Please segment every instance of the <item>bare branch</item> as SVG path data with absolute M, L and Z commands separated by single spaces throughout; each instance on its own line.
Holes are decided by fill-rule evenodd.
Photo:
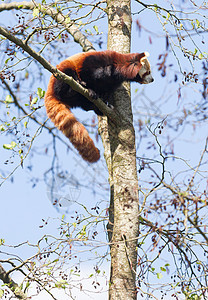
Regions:
M 95 50 L 93 46 L 89 40 L 87 39 L 85 35 L 83 35 L 77 26 L 71 22 L 70 23 L 66 22 L 67 17 L 63 15 L 64 14 L 60 12 L 53 8 L 39 4 L 38 3 L 38 8 L 43 14 L 48 15 L 53 19 L 59 24 L 63 25 L 68 33 L 73 36 L 75 42 L 79 43 L 83 49 L 84 53 L 90 50 Z M 21 9 L 32 10 L 37 6 L 32 2 L 22 1 L 24 2 L 19 2 L 5 3 L 0 5 L 0 12 L 4 11 L 5 10 L 10 10 L 15 9 L 19 10 Z
M 8 285 L 8 286 L 14 294 L 18 299 L 27 299 L 27 295 L 22 291 L 18 284 L 14 281 L 13 280 L 5 270 L 0 263 L 0 278 L 4 283 Z
M 71 77 L 60 71 L 49 63 L 49 62 L 38 53 L 36 52 L 29 46 L 24 42 L 13 35 L 6 29 L 0 26 L 0 34 L 2 35 L 15 44 L 19 46 L 38 62 L 46 69 L 54 75 L 57 79 L 62 80 L 73 88 L 76 92 L 80 93 L 90 101 L 94 103 L 102 112 L 112 120 L 120 123 L 120 119 L 115 112 L 104 103 L 101 99 L 93 100 L 89 95 L 89 94 L 88 90 L 84 88 L 79 84 Z

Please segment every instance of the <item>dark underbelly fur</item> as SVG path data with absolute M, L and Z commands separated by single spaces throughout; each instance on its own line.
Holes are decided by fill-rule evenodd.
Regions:
M 97 70 L 97 72 L 90 75 L 87 71 L 82 77 L 84 84 L 82 85 L 86 88 L 90 89 L 96 93 L 97 97 L 100 97 L 105 103 L 109 105 L 113 105 L 111 96 L 118 86 L 119 87 L 122 81 L 120 78 L 109 77 L 109 71 L 106 75 L 104 71 Z M 92 110 L 98 115 L 104 115 L 95 105 L 82 95 L 73 90 L 69 85 L 60 80 L 56 80 L 54 87 L 54 91 L 57 98 L 64 103 L 68 104 L 71 108 L 80 107 L 86 111 Z M 68 75 L 73 77 L 74 79 L 78 81 L 76 73 L 69 69 L 63 72 Z
M 63 82 L 59 80 L 58 79 L 55 83 L 54 87 L 54 91 L 57 98 L 62 102 L 68 105 L 70 106 L 68 107 L 74 108 L 79 107 L 86 111 L 92 110 L 98 115 L 102 116 L 103 114 L 95 105 L 82 95 L 73 90 L 70 86 Z

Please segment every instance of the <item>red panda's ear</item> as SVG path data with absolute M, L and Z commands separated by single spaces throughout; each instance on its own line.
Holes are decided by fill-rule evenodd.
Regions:
M 149 55 L 149 53 L 148 52 L 145 52 L 138 54 L 137 59 L 142 66 L 144 63 L 143 61 L 146 60 Z
M 148 55 L 147 51 L 142 53 L 137 53 L 132 55 L 132 59 L 129 65 L 128 66 L 126 65 L 124 69 L 123 67 L 123 72 L 125 71 L 127 79 L 128 78 L 136 78 L 140 70 L 144 64 L 143 60 L 145 60 Z
M 140 60 L 147 59 L 145 58 L 149 57 L 150 54 L 147 52 L 143 52 L 138 54 L 138 59 Z
M 140 63 L 142 64 L 140 65 L 145 65 L 145 59 L 146 61 L 148 56 L 149 58 L 149 53 L 147 52 L 142 53 L 145 55 L 141 58 Z
M 121 64 L 117 64 L 117 67 L 124 76 L 124 77 L 129 79 L 131 80 L 136 78 L 140 71 L 143 66 L 144 66 L 148 56 L 149 56 L 149 54 L 148 52 L 144 52 L 142 53 L 138 53 L 132 54 L 130 60 L 125 63 Z

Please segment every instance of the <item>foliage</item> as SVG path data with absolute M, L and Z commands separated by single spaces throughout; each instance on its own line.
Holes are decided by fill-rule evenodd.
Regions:
M 0 297 L 5 297 L 12 292 L 17 297 L 23 298 L 28 293 L 33 296 L 45 290 L 52 298 L 56 300 L 56 289 L 61 290 L 73 299 L 78 290 L 85 293 L 89 286 L 83 283 L 89 281 L 94 291 L 102 292 L 108 289 L 103 283 L 102 278 L 106 279 L 106 266 L 109 260 L 109 244 L 106 238 L 106 227 L 108 220 L 108 189 L 106 167 L 102 160 L 96 167 L 88 166 L 79 160 L 66 140 L 47 120 L 43 105 L 43 99 L 49 76 L 41 65 L 41 56 L 54 66 L 59 61 L 79 50 L 73 48 L 76 41 L 86 51 L 94 47 L 98 50 L 104 48 L 105 40 L 107 13 L 105 1 L 94 2 L 58 1 L 49 3 L 43 0 L 26 4 L 22 2 L 3 1 L 0 8 L 5 27 L 13 35 L 32 48 L 40 57 L 35 59 L 25 50 L 1 34 L 0 39 L 1 70 L 0 75 L 2 83 L 0 103 L 1 103 L 0 130 L 2 137 L 1 151 L 3 159 L 0 171 L 1 187 L 11 179 L 11 186 L 19 167 L 23 173 L 27 170 L 32 189 L 42 180 L 52 187 L 48 193 L 53 206 L 62 213 L 67 200 L 65 215 L 58 219 L 44 218 L 39 226 L 41 233 L 38 242 L 21 241 L 15 246 L 7 242 L 7 237 L 2 236 L 0 242 L 2 255 L 0 277 L 5 282 L 0 292 Z M 207 201 L 208 197 L 207 164 L 208 141 L 207 132 L 208 57 L 206 41 L 207 29 L 207 6 L 205 0 L 199 4 L 194 1 L 161 1 L 149 4 L 137 0 L 133 4 L 133 51 L 142 51 L 145 46 L 151 54 L 150 58 L 156 82 L 152 87 L 133 86 L 133 100 L 134 122 L 137 140 L 137 160 L 140 190 L 140 234 L 138 238 L 138 248 L 137 291 L 139 297 L 158 299 L 207 299 L 207 280 L 208 239 L 207 232 Z M 81 198 L 64 190 L 59 198 L 63 182 L 75 189 L 84 191 L 86 195 Z M 91 115 L 91 119 L 84 122 L 93 135 L 98 139 L 96 119 Z M 94 265 L 84 278 L 82 271 L 82 263 L 86 265 L 92 260 Z M 22 276 L 18 281 L 18 291 L 11 278 L 18 271 Z M 26 245 L 30 250 L 27 259 L 19 254 Z M 36 164 L 41 154 L 47 165 Z M 47 229 L 51 223 L 55 233 L 48 234 Z M 34 170 L 34 165 L 39 168 L 38 172 Z M 12 25 L 7 21 L 12 18 Z

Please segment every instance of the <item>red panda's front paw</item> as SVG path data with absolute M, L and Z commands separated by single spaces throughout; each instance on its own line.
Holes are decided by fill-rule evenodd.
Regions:
M 95 91 L 94 91 L 90 89 L 88 89 L 89 95 L 93 100 L 97 100 L 98 98 L 98 96 Z
M 87 85 L 85 81 L 79 80 L 77 80 L 78 83 L 82 85 L 82 86 L 86 88 Z
M 114 108 L 115 107 L 111 104 L 107 103 L 107 106 L 113 110 Z

